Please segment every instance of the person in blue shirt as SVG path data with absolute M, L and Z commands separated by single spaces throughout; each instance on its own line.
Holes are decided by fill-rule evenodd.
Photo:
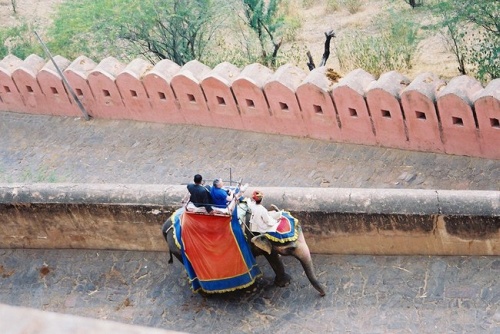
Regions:
M 212 204 L 214 207 L 221 208 L 226 208 L 228 202 L 232 201 L 234 194 L 229 190 L 227 190 L 223 188 L 224 184 L 222 179 L 218 178 L 213 181 L 213 186 L 210 193 L 212 198 Z

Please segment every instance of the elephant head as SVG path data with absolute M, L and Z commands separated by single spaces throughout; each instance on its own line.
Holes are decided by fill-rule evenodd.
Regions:
M 313 263 L 311 255 L 300 225 L 296 226 L 298 235 L 297 240 L 285 243 L 281 243 L 273 241 L 268 238 L 263 234 L 255 235 L 250 231 L 249 227 L 250 211 L 245 202 L 238 204 L 238 216 L 247 236 L 247 240 L 251 240 L 252 253 L 256 256 L 261 255 L 265 256 L 276 274 L 275 280 L 275 284 L 279 286 L 286 286 L 290 281 L 290 276 L 286 273 L 280 256 L 294 256 L 301 264 L 307 277 L 314 288 L 319 292 L 321 296 L 325 296 L 325 290 L 316 277 Z M 271 205 L 274 210 L 278 211 L 278 207 Z
M 270 247 L 270 251 L 265 251 L 257 246 L 259 242 L 255 243 L 251 242 L 251 249 L 254 256 L 263 255 L 267 260 L 275 273 L 275 285 L 282 287 L 287 286 L 292 278 L 286 272 L 280 256 L 293 256 L 299 260 L 309 280 L 315 289 L 319 292 L 321 296 L 325 296 L 325 290 L 316 277 L 314 271 L 313 264 L 309 249 L 300 228 L 299 227 L 298 239 L 293 242 L 285 244 L 280 244 L 272 242 L 267 243 L 268 239 L 258 240 L 265 243 Z M 164 224 L 162 228 L 162 233 L 167 243 L 169 249 L 170 255 L 169 263 L 172 263 L 174 255 L 181 263 L 183 263 L 180 251 L 176 244 L 173 233 L 173 223 L 170 217 Z M 241 206 L 238 210 L 241 210 L 241 216 L 247 223 L 248 216 L 246 207 Z M 245 229 L 249 243 L 253 236 L 249 229 Z

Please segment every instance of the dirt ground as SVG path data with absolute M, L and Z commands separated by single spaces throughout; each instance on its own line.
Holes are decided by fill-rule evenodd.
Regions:
M 311 53 L 316 64 L 320 62 L 323 53 L 324 41 L 324 32 L 334 29 L 338 36 L 344 27 L 365 27 L 380 12 L 387 9 L 388 0 L 375 0 L 365 1 L 365 5 L 356 14 L 351 14 L 345 9 L 332 13 L 326 13 L 325 6 L 326 0 L 316 0 L 313 6 L 307 9 L 299 8 L 302 26 L 298 34 L 296 43 L 305 46 Z M 403 74 L 411 78 L 423 72 L 432 72 L 447 80 L 458 75 L 457 65 L 452 54 L 446 50 L 443 40 L 437 36 L 426 38 L 420 43 L 414 63 L 414 67 Z M 55 6 L 65 1 L 63 0 L 0 0 L 0 26 L 12 26 L 21 18 L 38 26 L 47 26 L 50 22 L 50 15 L 54 13 Z M 326 65 L 339 69 L 333 51 Z M 13 12 L 13 3 L 16 3 L 16 13 Z M 400 6 L 408 6 L 402 0 Z
M 303 27 L 299 36 L 299 42 L 303 43 L 310 50 L 316 63 L 320 61 L 323 53 L 325 40 L 324 33 L 333 29 L 339 37 L 343 28 L 351 28 L 355 27 L 364 28 L 372 24 L 376 15 L 386 10 L 390 1 L 386 0 L 364 0 L 365 4 L 358 13 L 351 14 L 345 9 L 331 14 L 327 14 L 325 8 L 326 1 L 317 0 L 314 6 L 302 12 Z M 446 79 L 458 76 L 457 65 L 453 55 L 446 48 L 443 39 L 439 36 L 432 36 L 421 41 L 414 61 L 414 67 L 404 74 L 412 78 L 421 73 L 426 72 L 432 72 Z M 336 68 L 338 68 L 334 58 L 330 57 L 327 64 Z M 409 6 L 401 0 L 400 7 Z

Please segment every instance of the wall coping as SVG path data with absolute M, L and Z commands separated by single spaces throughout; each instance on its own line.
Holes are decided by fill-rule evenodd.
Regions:
M 296 188 L 258 187 L 265 194 L 264 205 L 274 204 L 283 209 L 293 211 L 309 211 L 331 213 L 401 214 L 410 215 L 431 215 L 435 214 L 500 217 L 500 191 L 456 190 L 391 189 L 363 188 Z M 187 194 L 186 185 L 119 184 L 80 184 L 62 183 L 58 184 L 44 183 L 28 184 L 15 183 L 11 184 L 0 184 L 0 203 L 9 204 L 50 203 L 132 205 L 163 206 L 173 210 L 180 206 L 183 198 Z M 250 187 L 245 194 L 250 195 L 255 187 Z

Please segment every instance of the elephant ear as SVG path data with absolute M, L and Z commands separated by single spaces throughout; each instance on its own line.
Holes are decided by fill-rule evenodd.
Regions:
M 252 238 L 251 241 L 256 247 L 262 250 L 268 254 L 271 254 L 272 248 L 271 241 L 264 236 L 266 235 L 260 234 L 262 235 L 258 235 Z

